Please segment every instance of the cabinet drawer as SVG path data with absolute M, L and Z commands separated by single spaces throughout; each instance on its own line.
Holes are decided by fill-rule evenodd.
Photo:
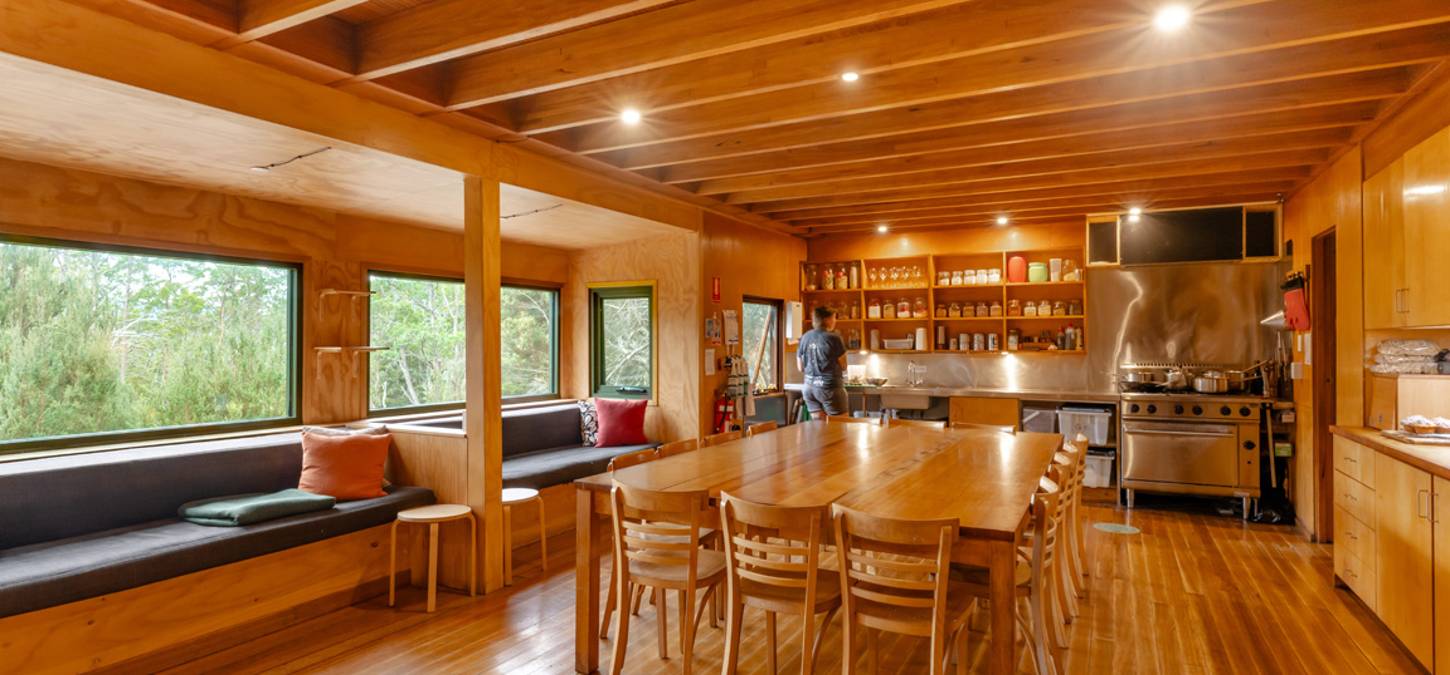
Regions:
M 1339 436 L 1335 436 L 1333 445 L 1334 455 L 1334 468 L 1345 475 L 1358 481 L 1369 488 L 1374 488 L 1374 450 Z
M 1372 527 L 1356 518 L 1343 508 L 1336 508 L 1334 522 L 1334 545 L 1337 553 L 1341 547 L 1348 553 L 1356 557 L 1367 566 L 1372 567 L 1375 559 L 1375 541 L 1376 533 Z
M 1335 506 L 1342 508 L 1362 523 L 1376 523 L 1375 516 L 1375 491 L 1355 480 L 1349 479 L 1341 475 L 1334 481 L 1335 489 L 1334 502 Z
M 1377 599 L 1377 581 L 1374 569 L 1361 558 L 1336 547 L 1335 558 L 1335 573 L 1370 609 L 1378 612 Z

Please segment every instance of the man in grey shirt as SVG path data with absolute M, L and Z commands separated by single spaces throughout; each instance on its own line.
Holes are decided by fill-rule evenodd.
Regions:
M 843 339 L 834 331 L 836 322 L 835 312 L 828 307 L 818 306 L 813 309 L 812 324 L 813 328 L 802 336 L 797 353 L 797 361 L 804 380 L 803 399 L 808 411 L 814 414 L 841 415 L 848 414 L 849 400 L 844 385 L 844 375 L 847 351 Z

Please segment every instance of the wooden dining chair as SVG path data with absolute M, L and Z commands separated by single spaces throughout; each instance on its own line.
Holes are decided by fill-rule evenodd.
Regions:
M 882 418 L 862 417 L 856 417 L 844 415 L 828 415 L 826 418 L 829 423 L 843 423 L 866 424 L 873 424 L 878 425 L 882 424 Z
M 955 422 L 950 424 L 950 428 L 955 429 L 972 429 L 989 430 L 1009 434 L 1015 434 L 1016 430 L 1014 426 L 1008 425 L 998 425 L 963 422 Z
M 1082 500 L 1086 468 L 1087 450 L 1089 446 L 1089 440 L 1084 434 L 1078 434 L 1072 442 L 1065 445 L 1066 454 L 1075 458 L 1075 462 L 1072 479 L 1066 490 L 1069 551 L 1066 561 L 1075 596 L 1086 599 L 1088 570 L 1085 565 L 1087 559 L 1083 526 Z
M 967 621 L 976 597 L 965 584 L 950 580 L 950 555 L 958 534 L 958 520 L 900 520 L 872 515 L 836 504 L 833 508 L 833 521 L 842 586 L 843 628 L 843 674 L 855 673 L 857 634 L 864 631 L 872 673 L 876 672 L 876 634 L 870 631 L 884 631 L 930 639 L 930 674 L 943 674 L 955 643 L 959 674 L 966 672 Z
M 760 609 L 765 613 L 767 672 L 773 675 L 777 672 L 776 614 L 796 615 L 801 618 L 802 675 L 813 674 L 825 631 L 841 604 L 841 584 L 836 571 L 820 569 L 820 554 L 824 531 L 827 527 L 825 509 L 817 507 L 785 507 L 752 503 L 722 492 L 720 512 L 727 567 L 727 630 L 722 675 L 736 674 L 741 648 L 742 619 L 746 608 Z M 823 613 L 824 617 L 817 625 L 816 616 Z
M 612 458 L 606 470 L 611 472 L 652 461 L 659 457 L 655 449 L 647 449 L 616 456 Z
M 701 447 L 708 447 L 739 440 L 743 437 L 744 432 L 737 430 L 735 431 L 723 432 L 707 436 L 701 442 Z
M 668 619 L 665 604 L 665 593 L 672 589 L 679 593 L 679 638 L 683 662 L 681 671 L 687 675 L 692 672 L 695 635 L 699 622 L 707 607 L 705 601 L 715 596 L 726 574 L 724 553 L 700 547 L 701 524 L 715 522 L 718 517 L 710 507 L 708 490 L 658 491 L 630 487 L 614 480 L 611 496 L 614 555 L 618 574 L 611 580 L 618 598 L 629 598 L 636 587 L 652 587 L 657 614 L 657 645 L 660 659 L 668 659 Z M 616 675 L 622 673 L 626 654 L 631 613 L 620 610 L 611 672 Z M 697 598 L 697 592 L 704 589 L 704 598 Z
M 768 432 L 775 431 L 779 426 L 778 422 L 772 421 L 763 422 L 749 426 L 746 430 L 746 436 L 750 437 Z
M 1061 624 L 1061 619 L 1055 610 L 1054 587 L 1060 578 L 1054 566 L 1060 561 L 1065 528 L 1061 527 L 1065 503 L 1062 497 L 1061 485 L 1062 475 L 1056 466 L 1050 466 L 1033 500 L 1029 513 L 1028 545 L 1019 549 L 1014 574 L 1019 601 L 1027 605 L 1014 613 L 1022 632 L 1037 675 L 1058 675 L 1062 672 L 1059 654 L 1062 650 L 1053 623 Z M 981 568 L 966 568 L 964 575 L 969 592 L 982 601 L 989 597 L 990 589 L 987 571 Z
M 656 451 L 659 458 L 664 458 L 695 451 L 699 446 L 698 440 L 692 438 L 664 444 L 659 447 Z
M 886 421 L 887 428 L 896 427 L 917 427 L 941 430 L 946 429 L 947 425 L 946 421 L 940 420 L 923 420 L 909 419 L 891 418 Z

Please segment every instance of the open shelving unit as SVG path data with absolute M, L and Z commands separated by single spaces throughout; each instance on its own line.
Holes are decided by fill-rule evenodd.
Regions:
M 852 347 L 879 353 L 957 353 L 974 357 L 1006 354 L 1070 356 L 1086 354 L 1085 349 L 1067 350 L 1042 348 L 1044 335 L 1055 335 L 1070 326 L 1081 331 L 1087 343 L 1087 284 L 1083 246 L 1071 247 L 925 255 L 905 257 L 802 262 L 800 270 L 802 300 L 807 313 L 820 304 L 837 309 L 837 329 Z M 1058 258 L 1077 264 L 1077 280 L 1007 283 L 1007 262 L 1019 255 L 1028 264 Z M 938 347 L 937 328 L 944 327 L 948 345 L 952 338 L 979 333 L 996 335 L 998 349 L 976 351 Z M 1079 314 L 1039 316 L 1009 315 L 1009 304 L 1015 300 L 1024 308 L 1027 302 L 1078 303 Z M 928 349 L 870 349 L 870 332 L 875 329 L 883 341 L 914 336 L 918 327 L 927 329 Z M 873 302 L 898 304 L 904 298 L 914 310 L 918 298 L 924 301 L 928 315 L 924 317 L 873 316 L 869 310 Z M 1003 283 L 979 284 L 952 284 L 952 272 L 993 269 L 1000 270 Z M 975 316 L 976 304 L 998 305 L 1001 315 Z M 1007 334 L 1015 328 L 1023 341 L 1016 351 L 1007 350 Z M 958 316 L 949 311 L 953 304 L 973 307 L 973 316 Z M 824 288 L 825 270 L 832 270 L 832 288 Z M 847 288 L 835 287 L 844 270 Z M 898 271 L 894 282 L 890 272 Z

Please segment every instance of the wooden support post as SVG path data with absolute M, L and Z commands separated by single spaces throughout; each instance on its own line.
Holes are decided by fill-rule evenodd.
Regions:
M 502 588 L 505 539 L 501 498 L 502 484 L 500 305 L 501 274 L 500 265 L 500 184 L 495 180 L 471 176 L 465 179 L 465 258 L 467 366 L 465 431 L 467 439 L 467 502 L 483 525 L 483 535 L 477 542 L 485 593 Z

